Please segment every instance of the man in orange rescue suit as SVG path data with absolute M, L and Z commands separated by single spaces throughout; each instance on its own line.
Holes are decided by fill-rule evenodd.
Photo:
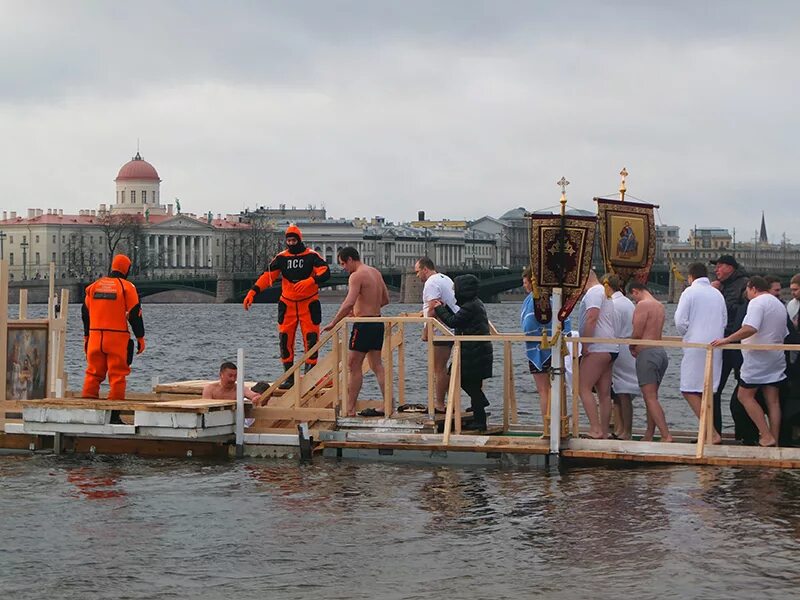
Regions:
M 244 309 L 248 310 L 257 295 L 271 286 L 278 278 L 282 277 L 281 295 L 278 304 L 278 325 L 281 359 L 285 370 L 289 369 L 294 361 L 295 334 L 299 322 L 302 332 L 304 347 L 306 351 L 318 342 L 321 319 L 321 308 L 319 300 L 319 284 L 330 278 L 330 269 L 325 260 L 316 252 L 305 247 L 300 229 L 292 224 L 287 229 L 285 234 L 287 249 L 276 255 L 265 272 L 258 279 L 244 299 Z M 318 360 L 315 354 L 306 360 L 306 371 L 314 366 Z M 280 386 L 285 389 L 293 385 L 293 376 Z
M 86 398 L 98 398 L 100 385 L 108 375 L 110 388 L 108 399 L 124 400 L 126 391 L 126 377 L 129 373 L 133 355 L 133 344 L 128 327 L 129 321 L 137 342 L 137 353 L 141 354 L 145 349 L 145 333 L 138 293 L 134 285 L 126 280 L 132 261 L 122 253 L 113 257 L 110 276 L 100 278 L 86 288 L 82 314 L 84 329 L 84 344 L 88 365 L 81 395 Z

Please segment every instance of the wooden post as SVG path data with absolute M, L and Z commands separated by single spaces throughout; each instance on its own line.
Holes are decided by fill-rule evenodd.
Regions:
M 349 369 L 349 355 L 347 345 L 347 323 L 342 323 L 340 329 L 340 357 L 342 366 L 341 371 L 341 376 L 340 397 L 346 414 L 349 410 L 349 389 L 348 385 Z
M 302 367 L 295 370 L 294 375 L 294 380 L 293 385 L 290 389 L 288 393 L 292 395 L 294 408 L 301 408 L 301 389 L 302 373 L 303 367 Z
M 56 371 L 56 379 L 62 380 L 65 389 L 67 385 L 67 376 L 65 372 L 65 357 L 67 333 L 67 323 L 69 300 L 69 289 L 65 288 L 61 290 L 60 311 L 57 321 L 59 324 L 60 335 L 59 333 L 59 348 L 58 361 Z
M 394 375 L 393 371 L 392 322 L 388 321 L 385 326 L 384 333 L 383 356 L 385 378 L 384 383 L 384 415 L 389 418 L 393 412 L 393 383 Z
M 432 321 L 428 320 L 424 325 L 427 336 L 427 370 L 428 392 L 428 412 L 432 419 L 435 413 L 434 405 L 435 384 L 434 377 L 434 365 L 433 361 L 434 355 L 433 335 L 434 331 Z
M 511 341 L 503 341 L 504 351 L 504 371 L 503 394 L 503 431 L 506 432 L 510 429 L 510 398 L 513 388 L 513 380 L 512 382 L 513 372 Z
M 405 362 L 404 345 L 405 337 L 404 323 L 399 324 L 400 341 L 398 348 L 398 405 L 405 404 Z
M 573 398 L 572 405 L 573 424 L 572 429 L 572 434 L 575 438 L 579 437 L 579 388 L 580 384 L 579 369 L 579 357 L 578 350 L 579 344 L 577 340 L 572 340 L 571 362 L 572 366 L 572 394 Z
M 22 320 L 27 318 L 27 304 L 28 290 L 25 288 L 20 288 L 19 293 L 19 319 Z
M 8 262 L 4 259 L 0 261 L 0 365 L 2 365 L 2 377 L 0 377 L 0 433 L 4 432 L 5 418 L 5 411 L 4 404 L 7 398 L 6 382 L 7 354 L 7 334 L 8 306 Z
M 462 420 L 461 397 L 461 387 L 462 361 L 461 352 L 460 350 L 457 364 L 453 360 L 453 367 L 451 367 L 451 372 L 456 372 L 455 379 L 455 393 L 453 397 L 455 420 L 455 432 L 460 435 L 462 431 Z
M 709 422 L 713 428 L 713 395 L 712 390 L 713 380 L 713 349 L 709 346 L 706 352 L 706 357 L 704 373 L 704 386 L 701 401 L 701 409 L 700 413 L 697 443 L 696 456 L 698 458 L 702 457 L 704 452 L 704 446 L 706 442 L 706 436 L 709 435 Z
M 510 406 L 510 419 L 511 423 L 519 423 L 517 402 L 515 388 L 515 379 L 513 367 L 513 362 L 512 349 L 510 349 L 509 356 L 509 361 L 512 365 L 510 373 L 510 395 L 508 399 Z
M 56 299 L 55 290 L 55 263 L 51 262 L 49 264 L 48 310 L 48 319 L 51 320 L 55 318 L 55 303 Z
M 333 392 L 333 407 L 337 418 L 340 412 L 341 402 L 340 393 L 341 389 L 340 384 L 340 374 L 343 370 L 343 366 L 340 361 L 341 361 L 340 333 L 336 332 L 332 341 L 332 351 L 334 356 L 333 369 L 332 367 L 331 377 Z
M 460 341 L 456 340 L 454 344 L 452 356 L 452 363 L 448 393 L 448 401 L 446 409 L 443 437 L 443 444 L 449 444 L 453 418 L 454 408 L 457 404 L 460 404 L 460 365 L 461 361 L 460 352 Z
M 237 387 L 236 402 L 235 425 L 236 449 L 236 456 L 241 458 L 244 454 L 243 442 L 244 426 L 244 382 L 245 378 L 244 359 L 244 350 L 240 347 L 237 351 Z

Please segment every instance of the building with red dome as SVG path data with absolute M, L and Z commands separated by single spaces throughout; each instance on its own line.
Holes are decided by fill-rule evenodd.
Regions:
M 167 208 L 160 204 L 160 186 L 161 180 L 154 166 L 142 158 L 138 150 L 136 154 L 131 160 L 121 167 L 115 180 L 116 186 L 116 192 L 115 203 L 109 208 L 113 214 L 147 214 L 155 216 L 167 214 Z

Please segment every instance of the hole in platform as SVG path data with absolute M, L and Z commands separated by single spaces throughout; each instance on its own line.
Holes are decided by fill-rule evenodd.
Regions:
M 393 455 L 394 451 L 393 449 L 379 449 L 378 452 L 379 455 L 389 455 L 389 456 Z

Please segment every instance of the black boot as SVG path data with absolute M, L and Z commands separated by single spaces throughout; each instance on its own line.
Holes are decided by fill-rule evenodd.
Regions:
M 294 374 L 292 374 L 283 382 L 279 385 L 279 389 L 285 390 L 293 387 L 294 383 Z M 287 371 L 293 366 L 284 364 L 284 370 Z
M 486 413 L 484 407 L 477 408 L 477 409 L 473 407 L 473 418 L 470 424 L 471 428 L 472 429 L 484 432 L 487 430 L 487 418 Z

